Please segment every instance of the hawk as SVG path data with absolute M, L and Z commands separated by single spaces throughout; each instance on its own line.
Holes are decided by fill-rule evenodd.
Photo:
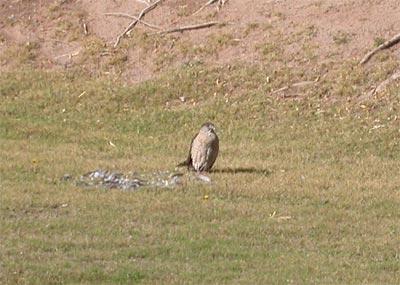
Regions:
M 205 172 L 209 171 L 215 162 L 218 154 L 219 148 L 219 139 L 216 133 L 216 128 L 212 123 L 208 122 L 202 125 L 199 132 L 194 136 L 191 142 L 187 159 L 177 166 L 187 166 L 188 168 L 192 168 L 197 172 Z

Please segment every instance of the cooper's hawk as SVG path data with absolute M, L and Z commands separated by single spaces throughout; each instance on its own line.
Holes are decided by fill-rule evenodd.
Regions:
M 216 131 L 215 126 L 211 123 L 207 122 L 201 126 L 200 130 L 193 138 L 191 142 L 187 159 L 177 166 L 187 166 L 188 168 L 192 167 L 195 171 L 200 172 L 205 172 L 209 171 L 215 162 L 218 154 L 219 148 L 219 141 L 218 137 L 215 132 Z

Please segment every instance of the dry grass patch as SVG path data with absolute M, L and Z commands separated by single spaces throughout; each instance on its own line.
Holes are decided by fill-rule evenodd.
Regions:
M 0 76 L 0 93 L 3 103 L 0 108 L 0 178 L 0 226 L 3 236 L 0 251 L 2 258 L 0 281 L 9 284 L 111 284 L 179 284 L 183 282 L 201 284 L 330 283 L 399 283 L 399 180 L 398 121 L 385 103 L 378 109 L 366 110 L 360 107 L 349 110 L 345 99 L 329 106 L 315 94 L 303 99 L 284 99 L 270 94 L 270 88 L 278 86 L 277 82 L 267 80 L 264 75 L 272 70 L 246 66 L 218 67 L 197 63 L 170 70 L 158 78 L 135 85 L 127 85 L 113 80 L 94 80 L 78 72 L 63 75 L 35 71 L 4 73 Z M 188 179 L 174 189 L 140 189 L 136 191 L 124 191 L 76 186 L 74 182 L 81 174 L 99 168 L 144 172 L 171 170 L 186 154 L 188 143 L 197 127 L 206 120 L 215 121 L 221 140 L 221 151 L 214 170 L 210 175 L 214 183 L 206 184 Z M 178 99 L 180 107 L 168 107 L 165 103 Z M 73 175 L 73 180 L 59 179 L 66 173 Z M 179 101 L 179 96 L 186 96 L 186 102 Z M 397 90 L 393 89 L 390 94 L 394 99 Z

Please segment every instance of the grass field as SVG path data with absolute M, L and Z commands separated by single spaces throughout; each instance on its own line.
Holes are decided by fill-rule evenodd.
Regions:
M 311 79 L 282 72 L 271 80 L 265 76 L 265 70 L 250 66 L 216 67 L 193 63 L 171 70 L 149 81 L 133 85 L 110 79 L 93 79 L 77 71 L 53 73 L 28 69 L 0 74 L 0 284 L 400 284 L 400 178 L 399 120 L 397 116 L 399 88 L 390 88 L 387 97 L 352 105 L 352 88 L 363 76 L 327 79 L 310 88 L 308 97 L 284 98 L 268 91 L 284 85 L 288 78 Z M 214 182 L 206 185 L 200 181 L 186 180 L 176 188 L 162 189 L 145 188 L 132 191 L 111 190 L 76 186 L 74 182 L 83 173 L 99 168 L 143 172 L 174 170 L 176 163 L 184 159 L 190 138 L 204 121 L 212 121 L 217 125 L 221 148 L 214 171 L 208 175 Z M 64 174 L 72 174 L 73 180 L 61 180 Z

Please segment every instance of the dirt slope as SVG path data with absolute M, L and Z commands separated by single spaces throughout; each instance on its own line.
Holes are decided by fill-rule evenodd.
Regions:
M 238 62 L 258 63 L 274 67 L 285 66 L 302 70 L 319 68 L 327 63 L 339 63 L 349 60 L 358 60 L 378 43 L 400 32 L 400 7 L 397 0 L 376 1 L 370 0 L 298 0 L 294 1 L 230 0 L 218 11 L 216 5 L 211 5 L 193 15 L 206 1 L 165 1 L 145 16 L 144 20 L 164 30 L 169 28 L 215 21 L 226 24 L 205 29 L 161 36 L 156 29 L 140 24 L 115 49 L 113 46 L 117 37 L 132 20 L 124 17 L 108 16 L 104 13 L 124 13 L 137 16 L 146 6 L 145 0 L 129 1 L 106 0 L 102 1 L 84 0 L 77 1 L 71 0 L 4 0 L 0 5 L 0 70 L 9 70 L 27 62 L 37 67 L 51 70 L 76 67 L 83 68 L 95 74 L 112 74 L 133 82 L 143 80 L 161 72 L 171 66 L 190 61 L 198 61 L 225 64 L 234 64 Z M 394 47 L 388 52 L 397 59 L 400 55 L 400 47 Z

